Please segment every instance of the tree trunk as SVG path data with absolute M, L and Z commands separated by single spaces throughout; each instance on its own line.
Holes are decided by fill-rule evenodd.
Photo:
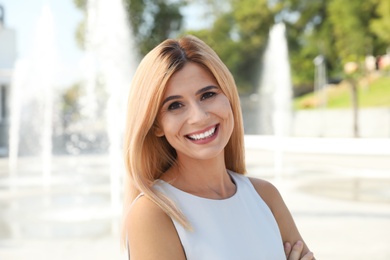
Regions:
M 356 81 L 353 79 L 350 80 L 351 92 L 351 97 L 353 112 L 353 136 L 356 138 L 360 137 L 359 136 L 359 119 L 358 114 L 359 110 L 358 97 L 358 89 Z

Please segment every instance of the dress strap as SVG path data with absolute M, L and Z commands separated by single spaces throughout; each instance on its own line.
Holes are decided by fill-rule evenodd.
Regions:
M 128 236 L 126 233 L 126 244 L 128 256 L 128 259 L 130 260 L 130 252 L 128 240 Z
M 132 202 L 130 207 L 132 207 L 132 206 L 140 197 L 144 195 L 144 193 L 142 193 L 138 194 L 138 196 L 132 201 L 134 202 Z

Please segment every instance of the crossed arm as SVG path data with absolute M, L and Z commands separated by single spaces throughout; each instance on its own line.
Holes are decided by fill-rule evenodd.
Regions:
M 304 242 L 298 230 L 292 217 L 290 212 L 284 202 L 278 190 L 270 183 L 266 181 L 259 179 L 253 178 L 249 178 L 255 188 L 257 192 L 260 196 L 266 203 L 272 212 L 278 224 L 281 234 L 284 245 L 286 256 L 288 260 L 293 260 L 297 259 L 304 260 L 314 260 L 313 253 L 309 250 L 307 246 Z

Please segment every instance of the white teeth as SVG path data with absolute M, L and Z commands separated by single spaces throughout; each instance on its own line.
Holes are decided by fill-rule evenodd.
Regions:
M 215 127 L 203 133 L 199 134 L 189 135 L 188 137 L 194 140 L 199 140 L 204 139 L 210 137 L 214 134 L 216 128 Z

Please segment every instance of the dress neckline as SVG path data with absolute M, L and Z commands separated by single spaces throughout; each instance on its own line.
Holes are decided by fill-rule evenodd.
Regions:
M 229 170 L 227 170 L 227 174 L 228 173 L 236 188 L 235 193 L 234 193 L 230 196 L 226 198 L 220 199 L 214 199 L 200 196 L 184 191 L 161 179 L 158 179 L 157 181 L 163 184 L 176 193 L 178 193 L 184 196 L 196 199 L 208 201 L 215 201 L 217 202 L 228 201 L 236 197 L 239 191 L 239 188 L 237 178 L 234 173 Z

